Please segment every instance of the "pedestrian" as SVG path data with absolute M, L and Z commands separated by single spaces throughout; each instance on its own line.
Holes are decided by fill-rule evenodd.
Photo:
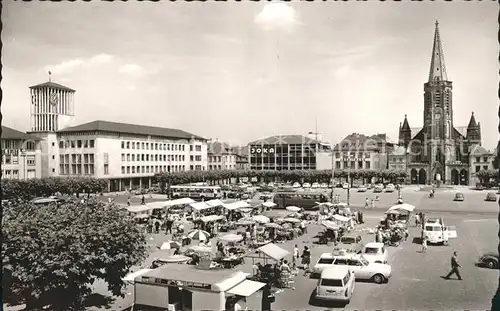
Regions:
M 159 233 L 160 225 L 161 225 L 159 220 L 156 220 L 154 225 L 155 227 L 155 233 L 157 234 Z
M 297 269 L 297 265 L 296 262 L 299 257 L 299 250 L 297 245 L 295 245 L 293 250 L 292 263 L 292 269 L 295 270 Z
M 111 204 L 112 202 L 112 198 L 110 197 L 108 197 L 108 204 Z
M 426 253 L 428 248 L 427 242 L 427 238 L 425 235 L 422 240 L 422 253 Z
M 301 262 L 304 268 L 304 277 L 309 271 L 310 259 L 311 255 L 310 251 L 308 247 L 309 246 L 304 246 L 304 248 L 301 258 L 302 256 L 302 262 Z
M 369 201 L 367 197 L 365 200 L 365 209 L 369 208 Z
M 443 278 L 446 279 L 450 279 L 450 276 L 454 274 L 457 276 L 458 280 L 462 280 L 462 278 L 459 269 L 459 268 L 463 267 L 459 264 L 458 259 L 458 253 L 456 250 L 453 254 L 453 255 L 451 258 L 451 271 Z
M 141 205 L 145 205 L 145 197 L 143 194 L 141 200 Z
M 415 216 L 415 226 L 418 227 L 420 223 L 420 215 L 418 212 Z
M 375 205 L 375 202 L 372 198 L 371 203 L 371 209 L 374 209 Z
M 131 201 L 130 196 L 127 200 L 127 205 L 130 206 L 131 206 Z

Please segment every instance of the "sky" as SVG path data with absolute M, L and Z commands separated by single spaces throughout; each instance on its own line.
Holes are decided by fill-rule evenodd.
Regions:
M 414 2 L 410 3 L 378 2 L 204 2 L 121 3 L 91 2 L 7 2 L 3 4 L 2 19 L 3 98 L 2 103 L 3 124 L 24 131 L 29 130 L 29 86 L 48 81 L 48 71 L 52 71 L 52 81 L 75 89 L 76 124 L 97 120 L 104 120 L 181 129 L 191 133 L 237 145 L 278 134 L 306 134 L 318 130 L 323 140 L 336 143 L 352 132 L 367 134 L 386 133 L 394 142 L 398 137 L 398 128 L 406 113 L 411 127 L 421 127 L 423 122 L 423 85 L 428 78 L 435 22 L 438 18 L 448 78 L 453 82 L 454 126 L 467 126 L 472 110 L 482 127 L 483 147 L 495 148 L 498 138 L 498 41 L 497 2 Z

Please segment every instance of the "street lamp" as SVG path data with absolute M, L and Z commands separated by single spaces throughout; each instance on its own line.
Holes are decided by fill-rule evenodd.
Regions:
M 21 156 L 23 159 L 23 178 L 24 180 L 27 179 L 27 171 L 26 154 L 26 149 L 21 149 Z

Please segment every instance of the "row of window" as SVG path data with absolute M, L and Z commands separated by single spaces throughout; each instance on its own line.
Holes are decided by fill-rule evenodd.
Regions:
M 64 140 L 66 141 L 61 140 L 60 142 L 59 140 L 59 148 L 94 148 L 95 146 L 95 141 L 93 140 Z
M 476 157 L 476 162 L 481 162 L 481 158 L 482 157 Z M 483 161 L 482 162 L 488 162 L 488 157 L 483 157 Z
M 121 141 L 121 149 L 137 149 L 148 150 L 181 151 L 185 151 L 185 144 L 173 144 L 159 143 L 139 142 Z M 190 152 L 194 149 L 199 152 L 202 148 L 201 145 L 190 145 Z
M 208 156 L 208 162 L 222 162 L 222 157 L 226 157 L 225 158 L 228 156 Z M 232 162 L 236 161 L 236 157 L 234 156 L 230 156 L 230 158 L 225 160 L 234 161 Z
M 94 164 L 94 154 L 63 154 L 65 155 L 60 155 L 60 164 L 82 164 L 82 158 L 83 160 L 83 164 Z
M 344 169 L 348 168 L 353 169 L 371 169 L 371 162 L 367 161 L 363 162 L 364 161 L 353 161 L 349 162 L 345 161 L 344 162 L 336 161 L 335 164 L 335 168 L 338 169 Z M 356 164 L 357 162 L 357 166 Z M 364 162 L 364 166 L 363 164 Z
M 476 173 L 480 171 L 481 170 L 481 166 L 480 165 L 476 165 L 478 166 L 475 166 L 475 171 Z M 482 168 L 484 170 L 488 170 L 489 168 L 489 166 L 487 165 L 483 165 Z
M 3 180 L 4 179 L 20 179 L 19 170 L 15 169 L 17 170 L 3 170 L 1 171 Z M 36 170 L 34 169 L 27 169 L 26 171 L 26 175 L 24 178 L 28 179 L 37 177 L 36 176 Z
M 59 169 L 59 174 L 62 175 L 94 175 L 94 164 L 60 164 Z M 104 167 L 104 173 L 105 175 L 109 174 L 109 169 L 107 164 L 105 164 Z
M 146 154 L 126 154 L 122 153 L 121 156 L 121 160 L 122 162 L 127 161 L 162 161 L 164 162 L 169 161 L 167 162 L 176 161 L 185 161 L 185 155 L 175 155 L 155 154 L 157 155 L 150 154 L 152 155 Z M 197 156 L 190 155 L 190 161 L 202 161 L 202 156 L 200 155 L 195 155 Z
M 152 173 L 171 172 L 186 171 L 186 165 L 170 165 L 166 166 L 166 165 L 161 166 L 155 165 L 157 166 L 121 166 L 121 174 L 147 174 Z M 190 165 L 190 170 L 202 170 L 202 165 Z
M 208 165 L 208 170 L 222 170 L 223 168 L 223 166 L 221 165 Z M 233 170 L 231 169 L 236 169 L 236 165 L 226 165 L 225 164 L 224 169 Z
M 3 155 L 1 163 L 2 165 L 19 164 L 20 160 L 20 158 L 23 158 L 23 156 L 5 155 Z M 26 160 L 26 165 L 29 166 L 35 166 L 36 164 L 35 156 L 25 156 Z

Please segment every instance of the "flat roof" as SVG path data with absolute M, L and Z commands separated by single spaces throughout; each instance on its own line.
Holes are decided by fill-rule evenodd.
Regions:
M 321 274 L 321 278 L 334 279 L 343 279 L 346 275 L 350 269 L 346 266 L 331 266 L 333 267 L 328 267 L 323 270 Z
M 215 285 L 234 276 L 241 274 L 241 271 L 224 269 L 205 270 L 197 269 L 195 265 L 179 264 L 169 264 L 147 272 L 139 277 L 144 277 L 164 279 L 192 283 L 197 283 Z

